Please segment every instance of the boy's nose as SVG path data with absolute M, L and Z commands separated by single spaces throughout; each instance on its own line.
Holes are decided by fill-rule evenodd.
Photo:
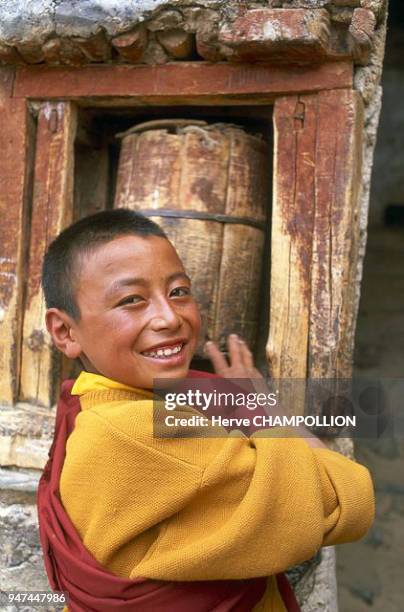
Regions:
M 176 330 L 181 326 L 182 320 L 176 311 L 169 302 L 163 301 L 158 304 L 156 304 L 152 319 L 151 318 L 150 324 L 153 330 L 157 331 L 163 329 L 169 329 Z

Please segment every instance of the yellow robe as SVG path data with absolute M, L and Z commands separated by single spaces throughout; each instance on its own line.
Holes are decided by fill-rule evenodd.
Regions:
M 374 497 L 371 479 L 366 468 L 329 449 L 311 449 L 303 439 L 291 438 L 229 435 L 219 438 L 187 438 L 161 439 L 153 437 L 153 403 L 151 392 L 132 388 L 99 375 L 81 372 L 71 392 L 80 396 L 82 410 L 76 419 L 75 428 L 68 440 L 60 484 L 62 502 L 85 546 L 103 567 L 122 577 L 180 581 L 248 578 L 273 575 L 312 557 L 323 546 L 352 541 L 362 537 L 371 525 L 374 514 Z M 254 610 L 277 612 L 285 611 L 273 579 L 269 579 L 265 596 Z

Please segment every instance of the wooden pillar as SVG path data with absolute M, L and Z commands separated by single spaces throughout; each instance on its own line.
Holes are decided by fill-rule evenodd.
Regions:
M 33 123 L 28 111 L 25 99 L 12 98 L 14 74 L 13 69 L 1 68 L 0 73 L 0 237 L 1 252 L 0 265 L 0 404 L 7 405 L 13 404 L 17 398 L 20 362 L 23 294 L 23 279 L 27 276 L 25 267 L 29 212 L 27 203 L 30 189 L 31 145 L 33 138 Z
M 346 378 L 351 377 L 356 313 L 355 302 L 355 282 L 360 238 L 359 233 L 359 202 L 362 162 L 363 107 L 359 93 L 348 90 L 322 92 L 319 96 L 318 131 L 316 153 L 316 179 L 311 291 L 309 351 L 308 356 L 308 374 L 313 378 Z
M 291 96 L 278 99 L 275 104 L 274 115 L 274 173 L 271 251 L 271 282 L 270 333 L 267 352 L 271 365 L 272 375 L 276 378 L 305 378 L 307 373 L 307 354 L 309 331 L 310 299 L 310 273 L 312 254 L 312 243 L 314 208 L 314 173 L 318 103 L 316 94 L 308 96 Z
M 354 300 L 354 280 L 359 240 L 358 209 L 361 162 L 363 114 L 359 93 L 348 89 L 322 91 L 317 94 L 282 97 L 276 100 L 274 112 L 275 140 L 274 173 L 274 195 L 272 233 L 270 331 L 267 350 L 273 377 L 278 378 L 291 378 L 348 377 L 351 373 L 355 313 Z
M 60 362 L 60 356 L 56 354 L 46 330 L 44 321 L 45 307 L 40 284 L 43 258 L 48 245 L 61 230 L 72 222 L 73 214 L 74 141 L 76 130 L 76 107 L 70 102 L 43 103 L 39 111 L 37 131 L 31 230 L 23 336 L 20 399 L 44 406 L 50 406 L 54 400 L 55 386 L 58 380 L 58 366 Z

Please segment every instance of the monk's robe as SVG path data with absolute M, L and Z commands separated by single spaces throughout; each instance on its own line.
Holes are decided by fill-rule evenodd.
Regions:
M 292 438 L 228 435 L 218 438 L 153 438 L 153 401 L 151 392 L 132 388 L 99 375 L 82 372 L 71 391 L 80 397 L 81 409 L 66 447 L 66 455 L 60 480 L 60 496 L 64 507 L 86 548 L 101 565 L 117 576 L 167 581 L 240 580 L 269 576 L 265 594 L 253 610 L 277 612 L 286 611 L 273 576 L 312 557 L 321 547 L 355 540 L 363 536 L 371 525 L 374 514 L 374 497 L 372 483 L 367 469 L 337 453 L 323 448 L 310 448 L 303 439 Z

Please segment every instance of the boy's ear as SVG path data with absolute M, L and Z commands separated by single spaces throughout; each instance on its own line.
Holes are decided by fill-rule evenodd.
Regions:
M 51 308 L 46 311 L 45 320 L 47 329 L 53 340 L 56 347 L 70 359 L 74 359 L 78 358 L 82 351 L 81 345 L 77 339 L 77 335 L 75 331 L 75 325 L 73 319 L 65 312 L 57 308 Z

